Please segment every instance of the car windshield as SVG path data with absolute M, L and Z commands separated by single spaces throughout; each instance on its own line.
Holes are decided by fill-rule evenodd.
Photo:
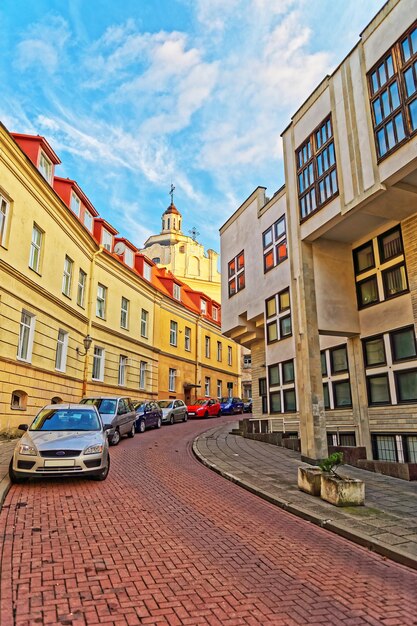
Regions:
M 98 417 L 94 410 L 71 409 L 60 409 L 46 409 L 41 411 L 30 426 L 30 431 L 97 431 L 101 430 L 102 426 Z
M 103 398 L 86 398 L 81 401 L 81 404 L 88 404 L 96 406 L 100 414 L 113 414 L 116 412 L 116 408 L 117 400 L 113 399 Z
M 207 402 L 207 400 L 203 399 L 198 399 L 197 401 L 196 399 L 195 405 L 205 405 Z
M 223 403 L 227 403 L 231 402 L 231 398 L 225 397 L 224 397 L 220 399 L 220 402 Z
M 136 411 L 141 411 L 143 412 L 145 408 L 145 403 L 144 401 L 134 402 L 134 407 Z
M 173 406 L 173 401 L 165 400 L 161 400 L 163 401 L 158 401 L 158 404 L 162 409 L 167 408 L 172 408 Z

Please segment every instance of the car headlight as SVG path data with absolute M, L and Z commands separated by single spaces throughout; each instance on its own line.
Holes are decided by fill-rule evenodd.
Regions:
M 19 449 L 19 453 L 22 455 L 26 455 L 37 456 L 38 452 L 36 448 L 33 446 L 26 444 L 20 444 Z
M 84 455 L 93 454 L 101 454 L 103 450 L 103 445 L 101 444 L 97 444 L 87 447 L 84 451 Z

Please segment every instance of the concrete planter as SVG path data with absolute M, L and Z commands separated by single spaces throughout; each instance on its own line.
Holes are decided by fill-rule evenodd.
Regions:
M 322 473 L 321 478 L 321 492 L 320 494 L 322 499 L 336 506 L 357 506 L 364 505 L 365 493 L 365 486 L 363 481 L 357 479 L 345 478 L 340 478 L 328 473 Z
M 311 468 L 307 467 L 301 467 L 301 465 L 298 469 L 298 487 L 301 491 L 305 492 L 314 496 L 321 496 L 321 478 L 322 472 L 319 468 L 315 467 Z

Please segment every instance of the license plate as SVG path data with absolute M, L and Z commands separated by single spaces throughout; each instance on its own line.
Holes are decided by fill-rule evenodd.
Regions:
M 75 460 L 73 459 L 59 459 L 55 460 L 45 460 L 44 465 L 46 467 L 70 467 L 75 465 Z
M 195 412 L 190 412 L 187 414 L 191 416 L 195 415 Z

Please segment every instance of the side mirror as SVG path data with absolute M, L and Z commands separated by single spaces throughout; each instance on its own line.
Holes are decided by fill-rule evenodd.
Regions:
M 18 427 L 19 430 L 26 431 L 28 430 L 29 426 L 28 424 L 20 424 Z
M 107 431 L 111 430 L 113 428 L 112 424 L 104 424 L 104 430 Z

